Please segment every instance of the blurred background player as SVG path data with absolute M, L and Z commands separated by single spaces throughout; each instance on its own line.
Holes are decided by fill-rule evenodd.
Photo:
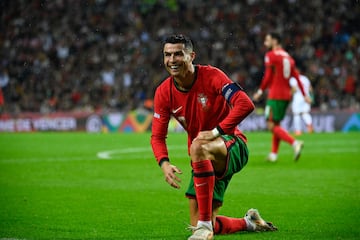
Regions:
M 267 160 L 272 161 L 276 161 L 281 140 L 286 142 L 292 146 L 294 150 L 294 159 L 296 162 L 299 158 L 303 147 L 303 142 L 295 139 L 284 129 L 279 125 L 285 116 L 287 108 L 292 96 L 291 89 L 289 82 L 291 77 L 295 77 L 297 83 L 302 94 L 309 103 L 309 97 L 305 95 L 304 89 L 299 79 L 299 74 L 295 67 L 295 60 L 282 48 L 281 41 L 281 36 L 277 33 L 273 32 L 266 35 L 264 43 L 265 47 L 269 49 L 265 56 L 265 72 L 260 87 L 253 97 L 254 101 L 258 101 L 265 90 L 269 87 L 268 98 L 266 103 L 265 114 L 268 129 L 272 132 L 272 149 L 270 154 L 268 155 Z
M 3 94 L 3 90 L 2 89 L 8 85 L 9 81 L 9 77 L 7 69 L 5 67 L 1 67 L 3 68 L 0 68 L 0 116 L 3 113 L 4 109 L 5 102 Z
M 225 191 L 233 175 L 241 170 L 246 164 L 248 160 L 248 150 L 246 144 L 246 137 L 237 129 L 237 125 L 253 111 L 254 106 L 251 100 L 239 85 L 231 81 L 227 75 L 217 68 L 210 66 L 194 65 L 195 54 L 192 42 L 189 38 L 182 35 L 172 35 L 165 39 L 163 47 L 163 54 L 164 66 L 170 75 L 156 89 L 154 100 L 154 113 L 152 127 L 151 145 L 156 159 L 164 174 L 166 182 L 174 188 L 180 188 L 180 179 L 177 174 L 181 174 L 181 170 L 170 163 L 166 142 L 169 121 L 172 116 L 183 126 L 188 135 L 188 151 L 191 157 L 192 175 L 186 195 L 189 199 L 191 229 L 193 233 L 189 240 L 213 239 L 213 234 L 225 234 L 240 231 L 256 231 L 277 230 L 274 226 L 262 220 L 257 210 L 251 208 L 244 218 L 231 218 L 223 216 L 217 216 L 219 209 L 222 204 Z
M 311 109 L 311 104 L 306 101 L 299 88 L 295 78 L 292 77 L 290 80 L 290 84 L 293 90 L 292 107 L 294 132 L 297 136 L 302 134 L 302 124 L 301 119 L 303 120 L 307 128 L 307 132 L 311 133 L 313 132 L 312 117 L 310 113 Z M 300 80 L 302 84 L 306 95 L 308 96 L 312 96 L 313 92 L 310 80 L 304 75 L 300 73 Z

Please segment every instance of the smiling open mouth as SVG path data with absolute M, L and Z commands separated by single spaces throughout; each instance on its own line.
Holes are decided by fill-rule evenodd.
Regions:
M 177 65 L 172 65 L 174 66 L 170 66 L 170 70 L 171 69 L 175 70 L 179 68 L 179 66 Z

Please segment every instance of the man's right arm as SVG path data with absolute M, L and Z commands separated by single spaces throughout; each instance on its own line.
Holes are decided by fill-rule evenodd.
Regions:
M 170 164 L 166 142 L 166 139 L 168 130 L 168 126 L 170 118 L 170 111 L 169 101 L 163 98 L 162 94 L 161 89 L 158 89 L 155 94 L 154 101 L 154 114 L 152 123 L 152 127 L 151 144 L 154 155 L 157 161 L 163 172 L 166 182 L 171 186 L 175 188 L 180 188 L 180 184 L 181 180 L 176 174 L 182 174 L 181 170 L 174 165 Z
M 154 102 L 154 114 L 153 116 L 152 127 L 151 144 L 154 155 L 160 167 L 164 161 L 169 161 L 168 150 L 166 144 L 166 140 L 170 115 L 169 106 L 166 105 L 170 103 L 164 99 L 162 95 L 161 89 L 158 88 L 155 93 Z
M 265 70 L 264 75 L 262 79 L 261 84 L 259 88 L 255 94 L 254 93 L 253 99 L 254 101 L 258 101 L 262 95 L 263 93 L 269 85 L 273 76 L 273 67 L 271 62 L 270 55 L 271 54 L 267 53 L 264 60 L 265 64 Z

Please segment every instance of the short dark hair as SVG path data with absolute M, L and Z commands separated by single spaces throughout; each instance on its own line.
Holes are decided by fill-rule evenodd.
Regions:
M 192 52 L 194 48 L 192 40 L 188 37 L 182 34 L 174 34 L 165 38 L 163 45 L 167 44 L 165 43 L 177 44 L 175 43 L 180 43 L 184 44 L 185 48 L 186 49 Z
M 271 32 L 269 33 L 268 33 L 271 37 L 272 38 L 277 40 L 279 44 L 280 42 L 281 44 L 282 39 L 280 34 L 276 32 Z

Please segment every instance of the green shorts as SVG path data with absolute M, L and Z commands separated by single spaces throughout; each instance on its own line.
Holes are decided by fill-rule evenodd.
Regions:
M 283 120 L 285 116 L 287 109 L 288 106 L 290 101 L 286 100 L 276 100 L 270 99 L 266 101 L 265 114 L 266 120 L 270 120 L 272 121 L 279 122 Z
M 228 153 L 227 158 L 227 164 L 225 172 L 220 176 L 216 175 L 215 185 L 214 189 L 213 200 L 222 203 L 224 198 L 224 194 L 233 175 L 238 172 L 247 164 L 248 158 L 248 150 L 247 146 L 242 139 L 236 136 L 232 135 L 222 135 L 221 137 L 224 141 L 227 148 Z M 194 187 L 193 176 L 193 170 L 190 181 L 189 186 L 186 192 L 186 196 L 189 198 L 196 198 L 196 195 Z

